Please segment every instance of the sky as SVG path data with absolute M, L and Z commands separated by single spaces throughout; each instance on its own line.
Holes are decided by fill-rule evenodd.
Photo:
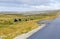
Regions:
M 0 0 L 0 11 L 36 11 L 49 10 L 55 10 L 60 9 L 60 0 Z

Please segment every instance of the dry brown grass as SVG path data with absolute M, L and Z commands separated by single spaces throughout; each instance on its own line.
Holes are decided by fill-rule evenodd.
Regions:
M 39 20 L 51 20 L 51 19 L 54 19 L 56 16 L 46 16 L 46 17 L 43 17 L 38 19 L 30 20 L 29 21 L 17 22 L 15 23 L 13 22 L 14 24 L 11 25 L 5 25 L 5 24 L 1 25 L 2 27 L 0 27 L 0 36 L 3 36 L 4 37 L 4 39 L 11 39 L 17 36 L 17 35 L 23 34 L 23 33 L 26 33 L 38 27 L 37 21 L 39 21 Z M 17 18 L 18 19 L 18 18 L 24 18 L 24 19 L 28 17 L 24 17 L 24 16 L 23 17 L 22 16 L 21 17 L 19 16 L 19 17 L 18 16 L 15 17 L 15 16 L 12 15 L 12 17 L 10 15 L 8 15 L 4 17 L 2 16 L 2 17 L 0 17 L 0 20 L 10 20 L 13 21 L 14 18 Z M 6 27 L 3 27 L 6 26 Z M 8 16 L 8 17 L 7 16 Z M 34 18 L 34 17 L 33 17 Z M 4 22 L 4 21 L 3 21 Z M 8 24 L 8 23 L 7 23 Z

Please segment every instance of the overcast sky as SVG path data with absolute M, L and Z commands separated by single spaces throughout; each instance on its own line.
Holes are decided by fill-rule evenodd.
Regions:
M 60 0 L 0 0 L 0 11 L 33 11 L 36 10 L 34 11 L 39 10 L 51 10 L 60 9 Z

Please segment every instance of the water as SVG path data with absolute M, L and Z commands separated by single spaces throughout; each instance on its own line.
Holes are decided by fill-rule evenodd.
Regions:
M 35 33 L 27 39 L 60 39 L 60 16 L 58 17 L 54 20 L 52 21 L 48 24 L 42 29 Z

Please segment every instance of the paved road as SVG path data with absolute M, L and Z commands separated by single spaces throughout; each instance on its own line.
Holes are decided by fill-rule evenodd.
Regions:
M 47 24 L 46 27 L 45 27 L 34 34 L 27 39 L 60 39 L 60 17 L 57 17 L 56 19 L 51 22 L 49 23 L 51 24 Z

